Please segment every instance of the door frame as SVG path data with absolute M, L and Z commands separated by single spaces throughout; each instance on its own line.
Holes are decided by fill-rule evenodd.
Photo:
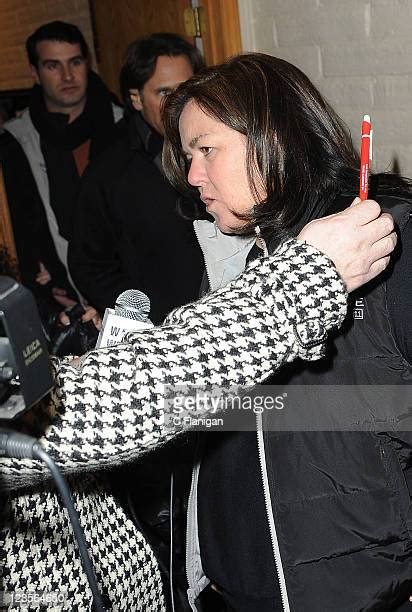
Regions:
M 243 49 L 238 4 L 238 0 L 198 0 L 192 4 L 196 4 L 203 9 L 202 43 L 205 60 L 208 65 L 219 63 L 231 56 L 241 53 Z

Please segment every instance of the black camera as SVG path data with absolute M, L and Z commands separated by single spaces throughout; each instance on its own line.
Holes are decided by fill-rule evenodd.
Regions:
M 0 419 L 11 419 L 27 408 L 31 407 L 49 392 L 53 386 L 53 379 L 46 341 L 35 301 L 30 291 L 9 277 L 0 276 Z

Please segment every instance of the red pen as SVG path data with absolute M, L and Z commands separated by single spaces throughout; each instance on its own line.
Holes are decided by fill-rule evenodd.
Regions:
M 367 199 L 368 195 L 368 190 L 370 167 L 370 163 L 372 159 L 372 133 L 370 115 L 364 115 L 362 123 L 361 134 L 361 150 L 360 173 L 360 189 L 359 196 L 362 201 Z

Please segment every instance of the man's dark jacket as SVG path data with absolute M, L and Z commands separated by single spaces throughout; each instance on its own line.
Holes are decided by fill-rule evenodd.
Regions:
M 28 107 L 20 117 L 6 122 L 4 132 L 0 137 L 0 160 L 4 170 L 5 184 L 19 260 L 19 268 L 23 282 L 36 292 L 40 289 L 35 280 L 41 260 L 50 274 L 52 286 L 64 288 L 73 297 L 77 296 L 67 278 L 66 261 L 67 242 L 71 236 L 72 212 L 78 193 L 80 178 L 72 151 L 85 142 L 90 141 L 89 157 L 94 160 L 117 136 L 115 122 L 122 114 L 122 110 L 112 103 L 112 95 L 98 76 L 90 70 L 88 78 L 87 98 L 84 110 L 75 120 L 69 123 L 69 116 L 64 113 L 52 113 L 47 110 L 41 86 L 36 85 L 32 88 Z
M 2 167 L 17 253 L 20 276 L 22 283 L 33 291 L 35 295 L 42 292 L 41 286 L 35 282 L 35 278 L 39 271 L 39 262 L 42 261 L 53 279 L 56 286 L 66 289 L 69 295 L 76 297 L 68 280 L 66 271 L 57 254 L 49 228 L 44 208 L 27 159 L 19 143 L 11 134 L 4 132 L 0 137 L 0 163 Z
M 147 294 L 151 301 L 150 319 L 155 323 L 161 322 L 169 311 L 175 307 L 195 299 L 198 295 L 203 266 L 203 260 L 191 223 L 180 216 L 176 209 L 179 196 L 162 174 L 159 159 L 162 144 L 159 135 L 153 134 L 137 113 L 127 121 L 121 122 L 124 135 L 90 166 L 83 177 L 81 191 L 75 214 L 73 239 L 69 249 L 69 267 L 75 283 L 90 302 L 101 311 L 108 307 L 113 307 L 116 299 L 120 293 L 128 289 L 138 289 Z

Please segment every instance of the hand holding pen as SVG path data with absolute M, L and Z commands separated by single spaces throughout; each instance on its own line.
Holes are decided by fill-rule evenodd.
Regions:
M 368 199 L 368 192 L 370 168 L 370 163 L 372 159 L 372 132 L 370 116 L 368 115 L 364 115 L 362 123 L 361 134 L 361 152 L 360 175 L 360 187 L 359 196 L 362 201 Z

